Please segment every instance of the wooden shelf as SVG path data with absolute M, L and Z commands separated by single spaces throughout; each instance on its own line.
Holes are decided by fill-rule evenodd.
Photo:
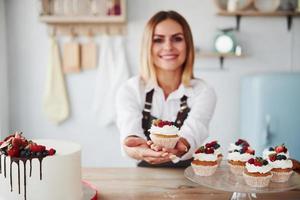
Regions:
M 293 17 L 298 17 L 300 16 L 300 12 L 299 11 L 295 12 L 291 11 L 284 11 L 266 12 L 262 12 L 254 10 L 248 10 L 246 11 L 239 11 L 233 12 L 223 11 L 219 11 L 217 14 L 221 16 L 235 16 L 236 18 L 236 30 L 239 30 L 241 17 L 243 16 L 260 17 L 286 17 L 287 19 L 287 27 L 288 31 L 291 29 L 292 25 Z
M 210 52 L 197 52 L 196 54 L 196 58 L 202 57 L 207 58 L 219 58 L 220 65 L 220 69 L 222 70 L 224 69 L 223 64 L 224 66 L 224 59 L 227 58 L 241 58 L 246 56 L 244 54 L 238 55 L 237 55 L 234 53 L 226 53 Z
M 126 22 L 126 20 L 125 16 L 53 16 L 50 15 L 46 16 L 42 16 L 40 17 L 40 21 L 48 24 L 100 24 L 121 23 L 121 24 Z
M 233 12 L 223 11 L 219 11 L 217 14 L 221 16 L 238 16 L 236 15 L 245 16 L 267 16 L 272 17 L 289 16 L 300 16 L 300 12 L 283 11 L 269 12 L 263 12 L 251 10 L 252 11 L 239 11 Z

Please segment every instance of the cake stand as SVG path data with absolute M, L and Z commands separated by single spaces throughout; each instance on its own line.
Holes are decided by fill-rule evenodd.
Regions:
M 99 200 L 97 196 L 98 196 L 98 192 L 95 186 L 94 186 L 90 183 L 84 180 L 82 180 L 83 196 L 83 200 Z
M 290 178 L 288 182 L 282 183 L 276 183 L 270 182 L 269 187 L 261 188 L 251 187 L 246 184 L 242 176 L 235 175 L 230 172 L 229 166 L 224 163 L 222 163 L 218 168 L 216 172 L 211 176 L 205 177 L 196 175 L 193 170 L 191 166 L 185 169 L 184 173 L 185 177 L 192 181 L 201 185 L 207 187 L 228 192 L 233 192 L 233 193 L 230 199 L 233 200 L 237 200 L 256 199 L 256 193 L 275 193 L 282 192 L 294 189 L 300 187 L 300 175 L 294 172 Z

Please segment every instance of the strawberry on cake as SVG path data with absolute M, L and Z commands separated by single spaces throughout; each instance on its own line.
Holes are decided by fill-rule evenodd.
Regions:
M 271 180 L 273 182 L 284 182 L 288 181 L 293 172 L 292 167 L 293 169 L 293 162 L 284 155 L 282 154 L 270 154 L 268 158 L 269 162 L 272 167 L 271 174 L 272 172 L 273 176 Z
M 150 129 L 149 128 L 150 136 L 150 137 L 153 143 L 162 147 L 169 148 L 174 148 L 176 145 L 180 137 L 179 130 L 174 124 L 173 122 L 160 120 L 161 119 L 157 119 L 152 121 L 152 125 Z
M 255 151 L 251 148 L 250 147 L 248 143 L 244 143 L 244 147 L 243 145 L 241 149 L 236 149 L 234 150 L 229 152 L 227 157 L 228 163 L 230 167 L 230 171 L 234 174 L 238 175 L 242 175 L 243 171 L 244 171 L 246 162 L 250 159 L 254 157 Z
M 272 176 L 271 170 L 272 168 L 268 161 L 263 159 L 262 157 L 255 157 L 257 158 L 252 158 L 248 160 L 246 164 L 246 168 L 243 174 L 244 179 L 247 184 L 248 185 L 252 187 L 266 187 L 268 186 Z
M 200 176 L 210 176 L 214 174 L 218 166 L 217 157 L 217 156 L 215 153 L 213 148 L 209 148 L 204 146 L 201 146 L 200 148 L 195 151 L 194 156 L 193 154 L 194 159 L 191 164 L 192 167 L 195 173 L 196 174 Z
M 276 148 L 271 147 L 264 149 L 263 153 L 263 157 L 264 159 L 268 159 L 269 155 L 274 154 L 279 154 L 284 155 L 288 158 L 289 158 L 289 154 L 288 150 L 284 144 L 280 145 L 279 145 L 275 147 Z
M 218 163 L 219 164 L 220 164 L 222 160 L 223 156 L 222 152 L 221 151 L 221 147 L 219 143 L 217 142 L 219 141 L 211 141 L 213 142 L 206 143 L 205 146 L 207 148 L 213 148 L 214 150 L 214 152 L 217 156 L 218 160 L 217 159 Z

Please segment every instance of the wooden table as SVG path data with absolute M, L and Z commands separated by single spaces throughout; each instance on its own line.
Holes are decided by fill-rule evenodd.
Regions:
M 136 167 L 138 168 L 83 168 L 83 179 L 91 183 L 98 188 L 99 194 L 98 199 L 103 200 L 128 200 L 132 199 L 139 200 L 162 200 L 167 199 L 196 200 L 203 199 L 207 200 L 212 199 L 229 199 L 233 193 L 220 191 L 204 187 L 194 183 L 185 178 L 183 174 L 184 169 L 165 169 L 143 168 Z M 258 199 L 265 199 L 274 200 L 278 199 L 283 200 L 300 200 L 300 189 L 296 189 L 288 192 L 268 194 L 257 194 Z

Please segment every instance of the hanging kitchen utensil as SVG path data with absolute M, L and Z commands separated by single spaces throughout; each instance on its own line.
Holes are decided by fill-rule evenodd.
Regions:
M 81 46 L 81 65 L 82 69 L 91 69 L 96 68 L 97 62 L 97 46 L 92 37 L 93 37 L 93 34 L 90 30 L 88 36 L 89 40 L 87 43 L 83 43 Z
M 73 29 L 71 29 L 71 41 L 67 43 L 64 44 L 63 49 L 63 69 L 64 73 L 76 73 L 80 72 L 80 48 L 79 44 L 75 39 L 75 34 Z

